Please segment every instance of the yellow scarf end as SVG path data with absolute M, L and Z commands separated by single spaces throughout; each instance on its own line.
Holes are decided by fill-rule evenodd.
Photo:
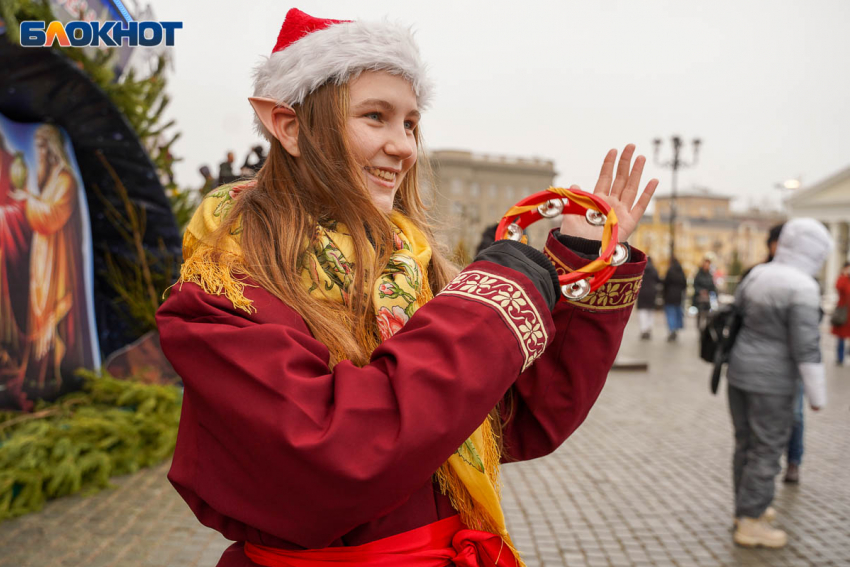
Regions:
M 187 282 L 193 283 L 201 287 L 204 292 L 214 295 L 224 295 L 230 300 L 234 307 L 250 314 L 256 311 L 252 301 L 244 297 L 245 282 L 238 278 L 236 274 L 245 274 L 244 270 L 240 268 L 232 261 L 226 262 L 221 258 L 214 260 L 211 256 L 209 250 L 199 249 L 181 266 L 179 279 L 176 285 L 181 285 Z

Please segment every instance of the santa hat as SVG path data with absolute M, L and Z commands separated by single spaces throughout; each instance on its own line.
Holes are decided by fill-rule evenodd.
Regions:
M 330 80 L 342 85 L 366 70 L 382 70 L 402 76 L 411 83 L 420 108 L 426 108 L 433 89 L 410 29 L 387 21 L 373 22 L 345 21 L 315 18 L 294 8 L 287 13 L 271 55 L 255 69 L 254 97 L 272 99 L 277 103 L 291 106 L 302 103 L 308 95 Z M 256 115 L 255 124 L 257 131 L 269 140 L 272 136 Z

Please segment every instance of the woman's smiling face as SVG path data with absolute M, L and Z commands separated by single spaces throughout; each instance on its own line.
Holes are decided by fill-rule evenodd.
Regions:
M 416 96 L 410 83 L 402 77 L 383 71 L 365 71 L 349 83 L 349 113 L 346 126 L 346 134 L 356 162 L 360 167 L 366 186 L 377 208 L 386 213 L 392 212 L 395 195 L 405 176 L 417 160 L 417 147 L 415 131 L 420 119 Z

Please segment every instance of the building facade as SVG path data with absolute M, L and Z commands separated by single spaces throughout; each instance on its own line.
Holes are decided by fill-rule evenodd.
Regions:
M 848 259 L 850 252 L 850 244 L 848 236 L 848 227 L 850 227 L 850 166 L 814 185 L 798 190 L 786 203 L 791 218 L 802 217 L 811 217 L 823 222 L 831 234 L 835 243 L 833 251 L 827 261 L 820 279 L 822 284 L 824 293 L 828 299 L 835 299 L 834 283 L 842 266 Z
M 429 156 L 433 172 L 433 184 L 425 180 L 427 197 L 437 224 L 440 239 L 451 251 L 466 250 L 468 260 L 474 254 L 486 227 L 499 222 L 506 211 L 524 197 L 550 187 L 553 183 L 556 174 L 553 161 L 533 158 L 520 158 L 479 154 L 467 151 L 442 150 L 432 152 Z M 529 244 L 540 249 L 545 243 L 546 234 L 556 223 L 543 219 L 528 228 Z
M 675 232 L 675 253 L 688 277 L 693 277 L 704 259 L 710 258 L 718 275 L 727 276 L 731 273 L 734 280 L 735 272 L 764 261 L 767 256 L 766 240 L 771 227 L 784 222 L 785 216 L 775 212 L 750 211 L 743 213 L 733 213 L 730 207 L 731 197 L 713 194 L 706 190 L 694 190 L 677 195 L 676 203 Z M 630 239 L 630 244 L 648 253 L 653 259 L 662 276 L 669 267 L 670 243 L 670 220 L 672 205 L 672 196 L 655 195 L 654 213 L 646 215 Z

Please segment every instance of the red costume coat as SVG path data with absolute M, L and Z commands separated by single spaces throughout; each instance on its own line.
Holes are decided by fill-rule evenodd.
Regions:
M 552 452 L 582 423 L 600 392 L 617 353 L 645 265 L 645 255 L 633 249 L 631 262 L 620 267 L 605 286 L 579 303 L 560 302 L 552 313 L 527 276 L 489 262 L 474 262 L 431 301 L 419 309 L 402 330 L 379 346 L 368 365 L 360 369 L 345 360 L 330 371 L 328 349 L 312 335 L 298 314 L 259 286 L 244 288 L 257 310 L 250 315 L 234 308 L 227 298 L 208 294 L 192 283 L 176 287 L 157 315 L 163 350 L 184 382 L 185 391 L 180 428 L 169 479 L 201 522 L 237 542 L 222 555 L 219 567 L 255 566 L 243 553 L 243 541 L 292 550 L 359 545 L 414 529 L 457 514 L 431 480 L 434 472 L 482 422 L 490 411 L 510 389 L 515 411 L 503 434 L 507 461 L 532 459 Z M 587 264 L 550 235 L 545 251 L 559 271 Z
M 836 289 L 838 293 L 838 299 L 836 307 L 846 307 L 850 306 L 850 277 L 841 274 L 837 279 L 836 284 Z M 843 339 L 850 338 L 850 317 L 844 325 L 838 327 L 832 326 L 831 333 Z

